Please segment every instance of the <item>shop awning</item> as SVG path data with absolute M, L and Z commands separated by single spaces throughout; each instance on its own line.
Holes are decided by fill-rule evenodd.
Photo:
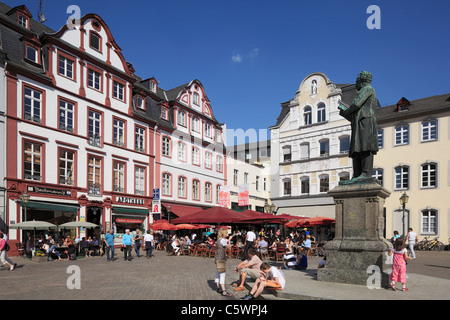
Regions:
M 149 212 L 149 209 L 130 208 L 125 207 L 113 207 L 112 210 L 112 212 L 121 213 L 129 213 L 146 214 L 146 216 Z
M 78 205 L 66 205 L 48 202 L 43 202 L 29 201 L 26 205 L 27 208 L 36 209 L 42 209 L 56 211 L 73 212 L 77 212 L 77 211 L 79 207 Z M 20 203 L 21 207 L 25 207 L 25 205 L 22 200 Z
M 193 207 L 189 206 L 177 205 L 170 204 L 171 207 L 171 213 L 172 213 L 179 217 L 184 217 L 191 214 L 198 212 L 199 212 L 203 209 L 200 207 Z M 167 210 L 167 207 L 169 204 L 163 204 L 163 205 Z

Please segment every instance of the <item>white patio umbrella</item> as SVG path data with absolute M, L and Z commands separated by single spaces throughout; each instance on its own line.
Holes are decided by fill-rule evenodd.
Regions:
M 35 232 L 36 230 L 40 230 L 57 229 L 57 225 L 44 221 L 37 221 L 33 220 L 31 221 L 26 221 L 15 224 L 10 225 L 9 228 L 12 229 L 30 230 L 34 230 L 34 240 L 35 238 Z
M 63 229 L 72 229 L 80 227 L 84 228 L 93 229 L 101 226 L 98 225 L 93 223 L 81 221 L 71 221 L 73 222 L 68 222 L 60 225 L 59 227 Z

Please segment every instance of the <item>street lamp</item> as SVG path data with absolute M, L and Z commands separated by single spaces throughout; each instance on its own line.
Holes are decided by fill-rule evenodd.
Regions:
M 399 199 L 401 206 L 402 204 L 403 214 L 403 239 L 405 242 L 405 235 L 406 231 L 405 226 L 405 207 L 409 199 L 409 196 L 408 196 L 405 191 Z
M 168 219 L 169 224 L 171 221 L 170 217 L 171 211 L 171 205 L 169 205 L 165 208 L 167 209 Z
M 269 206 L 267 199 L 265 202 L 264 208 L 264 212 L 267 213 L 275 214 L 276 212 L 276 207 L 273 203 L 270 205 Z
M 26 192 L 21 195 L 21 200 L 24 205 L 24 221 L 28 220 L 27 219 L 27 205 L 30 199 L 30 197 Z

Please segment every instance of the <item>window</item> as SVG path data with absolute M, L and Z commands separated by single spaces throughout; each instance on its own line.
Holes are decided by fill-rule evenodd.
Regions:
M 194 117 L 192 120 L 192 131 L 196 132 L 200 132 L 200 121 L 199 119 Z
M 168 109 L 164 107 L 161 107 L 161 118 L 167 120 L 169 119 L 168 114 Z
M 422 122 L 422 142 L 432 141 L 436 141 L 437 139 L 437 121 L 435 120 L 428 120 L 430 121 L 426 121 Z
M 205 168 L 210 169 L 212 169 L 212 153 L 207 151 L 205 153 Z
M 300 146 L 300 159 L 309 159 L 310 155 L 310 144 L 308 143 L 302 143 Z
M 145 195 L 145 168 L 141 167 L 135 167 L 135 194 L 138 195 Z
M 113 97 L 119 100 L 124 101 L 125 99 L 125 86 L 124 84 L 117 81 L 113 81 Z
M 291 180 L 289 179 L 284 179 L 283 182 L 283 192 L 284 196 L 290 196 L 291 194 Z
M 209 123 L 205 123 L 205 136 L 209 138 L 213 137 L 212 136 L 212 127 Z
M 325 139 L 320 141 L 320 157 L 324 157 L 329 156 L 329 140 L 327 139 Z
M 198 94 L 194 92 L 193 95 L 193 104 L 198 106 L 199 104 L 199 96 Z
M 329 191 L 329 176 L 327 175 L 323 175 L 319 176 L 320 183 L 319 187 L 319 191 L 320 193 L 324 193 Z
M 101 52 L 101 37 L 97 34 L 91 31 L 90 34 L 90 47 L 96 50 Z
M 200 182 L 197 180 L 193 180 L 192 194 L 192 198 L 195 200 L 200 200 Z
M 186 161 L 186 147 L 185 143 L 181 142 L 178 142 L 178 160 L 184 162 Z
M 28 87 L 24 87 L 24 119 L 39 123 L 41 123 L 42 100 L 42 92 Z
M 300 179 L 301 185 L 301 194 L 309 194 L 310 192 L 310 188 L 309 177 L 303 177 Z
M 238 185 L 238 170 L 234 169 L 233 176 L 233 185 L 236 186 Z
M 258 176 L 256 176 L 255 185 L 256 191 L 259 191 L 260 177 Z
M 216 171 L 219 172 L 223 172 L 223 157 L 219 156 L 216 156 Z
M 182 176 L 181 175 L 178 179 L 178 197 L 181 198 L 186 198 L 186 178 Z
M 372 175 L 373 178 L 378 180 L 381 186 L 383 186 L 383 169 L 379 168 L 377 168 L 373 170 Z
M 101 114 L 97 112 L 90 110 L 89 113 L 89 133 L 88 131 L 89 139 L 89 144 L 93 146 L 100 147 L 101 145 L 101 138 L 100 134 L 101 130 Z
M 19 15 L 18 18 L 18 23 L 23 27 L 28 28 L 28 20 L 25 16 L 21 15 Z
M 145 152 L 145 129 L 141 127 L 136 126 L 135 129 L 135 149 L 136 151 Z
M 205 184 L 205 201 L 210 202 L 212 202 L 212 184 L 208 182 L 206 183 Z
M 432 209 L 426 209 L 421 212 L 421 219 L 422 223 L 421 228 L 421 233 L 424 234 L 437 234 L 437 211 Z
M 115 192 L 119 192 L 123 193 L 125 190 L 125 167 L 124 163 L 118 161 L 114 161 L 113 164 L 113 191 Z
M 282 147 L 283 155 L 283 160 L 284 162 L 291 161 L 291 146 L 284 146 Z
M 140 109 L 145 109 L 145 102 L 144 98 L 140 97 L 137 97 L 137 107 Z
M 101 158 L 94 157 L 90 156 L 88 160 L 88 194 L 94 196 L 100 196 L 101 194 Z
M 58 72 L 59 74 L 71 79 L 74 79 L 74 61 L 64 56 L 60 55 L 59 54 L 58 68 Z
M 405 145 L 409 143 L 409 125 L 400 125 L 395 128 L 395 145 Z
M 378 132 L 378 148 L 381 149 L 384 147 L 384 131 L 383 129 L 379 129 Z
M 64 185 L 74 185 L 74 157 L 75 153 L 71 151 L 65 150 L 60 150 L 59 153 L 59 184 Z
M 266 191 L 267 187 L 267 178 L 264 178 L 263 181 L 263 190 Z
M 155 83 L 152 81 L 149 82 L 150 87 L 150 91 L 156 93 L 156 83 Z
M 317 112 L 317 122 L 325 122 L 326 120 L 326 109 L 325 104 L 321 103 L 318 105 Z
M 409 188 L 409 167 L 407 166 L 400 166 L 395 168 L 395 189 L 400 190 L 405 190 Z
M 311 125 L 312 123 L 312 111 L 311 107 L 308 106 L 304 108 L 304 113 L 303 115 L 304 123 L 305 127 L 307 125 Z
M 437 165 L 434 163 L 427 163 L 421 166 L 421 187 L 424 188 L 436 188 L 437 186 L 437 180 L 436 182 L 437 174 Z
M 186 113 L 184 111 L 180 110 L 178 110 L 177 124 L 182 126 L 186 127 Z
M 26 59 L 35 63 L 37 63 L 39 62 L 38 57 L 38 50 L 35 48 L 29 45 L 26 45 L 26 49 L 25 56 Z
M 59 129 L 66 131 L 73 132 L 74 132 L 74 104 L 61 99 L 59 102 Z
M 220 202 L 220 197 L 221 185 L 216 185 L 216 203 L 219 204 Z
M 340 147 L 340 152 L 341 154 L 345 154 L 349 153 L 350 143 L 350 137 L 348 136 L 342 136 L 344 137 L 339 137 Z
M 248 184 L 248 175 L 250 175 L 246 172 L 244 172 L 244 184 Z
M 24 142 L 24 178 L 28 180 L 42 181 L 42 151 L 42 145 L 40 144 L 29 142 Z
M 192 147 L 192 164 L 195 165 L 200 166 L 200 152 L 199 148 L 195 147 Z
M 162 178 L 162 191 L 163 195 L 166 195 L 171 196 L 171 180 L 172 176 L 168 173 L 163 173 Z
M 346 181 L 350 180 L 350 176 L 349 172 L 343 172 L 339 174 L 339 181 Z
M 119 119 L 114 119 L 113 122 L 113 143 L 114 145 L 124 147 L 125 143 L 125 125 L 124 121 L 118 120 Z
M 171 139 L 169 137 L 165 136 L 164 136 L 162 140 L 162 152 L 163 156 L 170 157 L 171 157 Z
M 98 72 L 91 69 L 88 69 L 88 87 L 101 91 L 101 73 Z

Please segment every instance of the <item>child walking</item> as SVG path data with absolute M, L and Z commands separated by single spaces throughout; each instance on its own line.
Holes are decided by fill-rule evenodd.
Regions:
M 393 290 L 396 291 L 396 282 L 402 283 L 402 291 L 409 291 L 406 287 L 406 260 L 413 260 L 407 254 L 407 250 L 404 246 L 403 239 L 397 238 L 394 244 L 394 248 L 389 251 L 388 255 L 391 256 L 393 253 L 393 264 L 392 271 L 390 277 L 391 284 L 390 285 Z

